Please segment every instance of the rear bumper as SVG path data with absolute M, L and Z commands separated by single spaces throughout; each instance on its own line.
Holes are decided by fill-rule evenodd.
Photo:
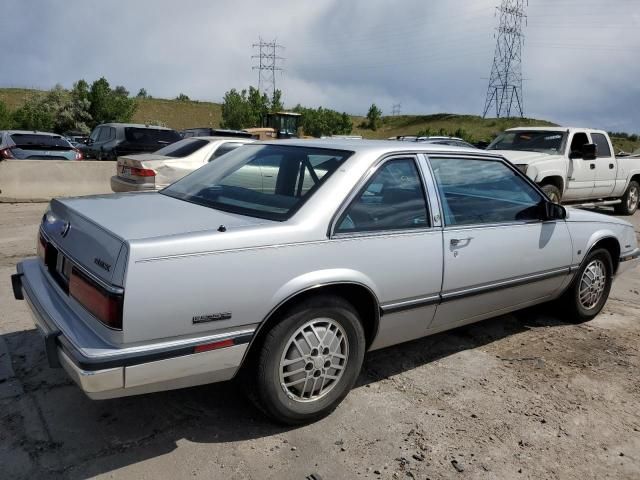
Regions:
M 619 265 L 617 270 L 616 275 L 619 275 L 627 271 L 637 267 L 640 263 L 640 248 L 637 248 L 632 251 L 621 255 L 619 259 Z
M 51 367 L 63 367 L 68 374 L 89 397 L 95 399 L 106 399 L 185 387 L 228 380 L 234 377 L 240 366 L 253 334 L 253 328 L 195 338 L 121 348 L 106 344 L 98 338 L 66 303 L 55 286 L 50 283 L 38 259 L 30 259 L 17 264 L 17 274 L 11 276 L 15 299 L 25 299 L 30 307 L 37 329 L 43 338 L 48 361 Z M 199 351 L 203 345 L 209 347 L 203 351 Z M 84 328 L 87 332 L 78 332 Z
M 157 189 L 155 183 L 137 183 L 133 181 L 129 181 L 118 176 L 112 176 L 110 182 L 112 191 L 117 192 L 124 192 L 147 191 L 153 191 Z

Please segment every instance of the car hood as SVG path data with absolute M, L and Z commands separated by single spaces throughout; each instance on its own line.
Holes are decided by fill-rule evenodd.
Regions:
M 576 208 L 566 207 L 567 214 L 566 221 L 569 222 L 593 222 L 614 224 L 627 226 L 633 228 L 632 224 L 620 218 L 609 215 L 594 212 Z
M 214 231 L 222 224 L 228 229 L 257 225 L 271 222 L 267 220 L 229 213 L 191 203 L 154 192 L 149 193 L 129 193 L 68 198 L 55 200 L 66 210 L 78 214 L 123 240 L 144 239 L 207 231 Z
M 491 150 L 492 153 L 498 154 L 503 156 L 513 164 L 528 164 L 539 161 L 545 161 L 565 158 L 561 155 L 555 155 L 537 152 L 513 150 Z

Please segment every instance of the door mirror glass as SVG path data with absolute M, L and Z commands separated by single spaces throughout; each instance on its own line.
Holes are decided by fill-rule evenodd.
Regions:
M 597 148 L 596 144 L 593 143 L 589 143 L 582 146 L 582 159 L 585 160 L 595 160 L 597 157 Z
M 546 221 L 553 220 L 561 220 L 566 218 L 566 209 L 562 206 L 558 204 L 547 201 L 543 203 L 542 219 Z

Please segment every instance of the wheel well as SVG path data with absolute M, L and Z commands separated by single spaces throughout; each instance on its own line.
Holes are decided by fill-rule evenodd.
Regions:
M 546 177 L 542 179 L 543 180 L 539 182 L 540 187 L 547 185 L 552 185 L 559 189 L 562 195 L 563 191 L 563 186 L 564 186 L 562 178 L 559 176 L 549 176 L 551 177 Z
M 380 309 L 377 299 L 372 291 L 363 285 L 352 283 L 339 283 L 315 287 L 300 292 L 289 298 L 275 308 L 259 326 L 242 363 L 242 367 L 251 364 L 259 352 L 266 335 L 273 325 L 277 324 L 288 310 L 300 302 L 317 295 L 331 295 L 341 297 L 352 305 L 356 310 L 363 325 L 366 341 L 366 349 L 371 345 L 377 333 L 380 315 Z
M 611 237 L 607 237 L 596 242 L 590 250 L 592 251 L 598 248 L 603 248 L 607 250 L 611 254 L 613 266 L 613 273 L 615 274 L 617 270 L 619 264 L 620 256 L 620 246 L 617 240 Z
M 633 178 L 630 179 L 630 183 L 632 181 L 635 181 L 640 184 L 640 174 L 637 174 L 631 177 Z

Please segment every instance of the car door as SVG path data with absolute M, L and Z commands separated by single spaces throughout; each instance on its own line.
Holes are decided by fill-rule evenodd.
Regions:
M 572 260 L 571 239 L 565 221 L 542 221 L 540 213 L 544 204 L 542 194 L 515 169 L 500 159 L 447 157 L 430 157 L 430 163 L 439 193 L 444 219 L 443 245 L 444 269 L 441 301 L 430 329 L 441 330 L 487 318 L 549 297 L 556 292 L 567 278 Z
M 582 147 L 590 142 L 586 132 L 579 131 L 574 133 L 570 140 L 568 155 L 569 160 L 567 176 L 567 186 L 563 195 L 563 199 L 568 200 L 579 200 L 592 198 L 595 181 L 596 170 L 596 160 L 583 160 Z
M 438 302 L 442 279 L 442 231 L 439 224 L 439 217 L 433 218 L 432 201 L 427 202 L 421 169 L 416 156 L 404 155 L 385 159 L 373 169 L 337 217 L 331 239 L 331 245 L 335 252 L 331 259 L 337 267 L 357 272 L 375 284 L 382 312 L 377 337 L 371 348 L 379 348 L 426 335 L 428 326 L 432 319 Z M 318 177 L 324 166 L 320 162 L 316 167 Z
M 617 163 L 605 134 L 594 132 L 590 132 L 592 143 L 596 144 L 597 150 L 597 157 L 595 161 L 594 189 L 592 195 L 593 198 L 605 198 L 611 196 L 615 188 L 617 171 Z

